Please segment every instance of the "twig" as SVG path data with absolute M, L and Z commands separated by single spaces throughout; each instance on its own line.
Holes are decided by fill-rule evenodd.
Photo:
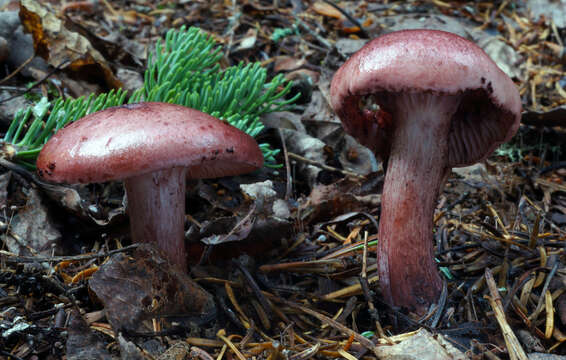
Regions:
M 324 2 L 333 7 L 341 13 L 350 21 L 358 27 L 359 27 L 361 35 L 366 38 L 369 38 L 369 36 L 357 19 L 356 19 L 343 9 L 337 5 L 333 2 L 328 0 L 323 0 Z
M 331 301 L 337 299 L 342 298 L 346 296 L 358 294 L 361 292 L 362 288 L 361 284 L 357 283 L 349 286 L 344 287 L 339 290 L 326 294 L 321 296 L 321 299 L 325 301 Z M 368 283 L 371 284 L 377 282 L 379 277 L 376 275 L 368 279 Z
M 529 320 L 534 321 L 538 316 L 544 304 L 544 295 L 548 289 L 550 282 L 554 276 L 557 270 L 560 263 L 559 261 L 556 261 L 554 265 L 549 273 L 546 277 L 545 282 L 541 291 L 541 295 L 538 302 L 536 307 L 532 314 L 529 316 Z
M 443 278 L 443 283 L 442 290 L 439 302 L 438 302 L 435 313 L 431 321 L 431 328 L 435 328 L 437 327 L 444 310 L 444 308 L 446 305 L 448 292 L 447 287 L 447 283 L 445 278 Z
M 233 262 L 238 268 L 244 276 L 252 290 L 255 295 L 256 296 L 268 317 L 271 318 L 271 307 L 269 302 L 263 294 L 260 289 L 255 280 L 248 270 L 237 260 L 233 260 Z
M 214 360 L 214 358 L 204 350 L 198 347 L 194 346 L 192 346 L 190 352 L 190 356 L 201 359 L 202 360 Z
M 325 39 L 321 36 L 310 29 L 297 15 L 293 15 L 295 21 L 299 27 L 306 31 L 311 35 L 314 37 L 323 45 L 328 49 L 332 49 L 332 44 L 330 43 Z
M 46 80 L 52 75 L 59 71 L 60 70 L 69 63 L 72 62 L 69 60 L 64 60 L 64 61 L 52 70 L 49 72 L 42 78 L 36 82 L 31 86 L 21 93 L 12 96 L 4 99 L 0 100 L 0 104 L 7 102 L 13 99 L 24 95 L 30 92 L 36 87 L 38 86 Z
M 124 252 L 134 249 L 140 245 L 138 244 L 132 244 L 132 245 L 102 253 L 91 254 L 87 254 L 71 256 L 53 256 L 49 257 L 43 256 L 17 256 L 11 253 L 4 250 L 0 250 L 0 259 L 8 263 L 17 263 L 50 262 L 73 261 L 89 260 L 90 259 L 106 257 L 117 253 Z
M 6 359 L 25 360 L 23 358 L 19 357 L 8 352 L 3 350 L 0 350 L 0 355 L 5 356 L 6 356 Z
M 2 79 L 0 80 L 0 84 L 2 84 L 4 83 L 16 75 L 27 65 L 35 58 L 35 54 L 33 54 L 27 59 L 11 73 Z
M 289 155 L 288 152 L 282 131 L 279 127 L 278 129 L 278 133 L 280 137 L 281 141 L 284 159 L 285 163 L 286 175 L 286 185 L 285 200 L 288 200 L 290 198 L 292 191 L 292 179 L 290 169 Z
M 359 179 L 365 179 L 365 176 L 357 173 L 346 170 L 340 169 L 324 164 L 318 162 L 301 156 L 292 152 L 288 152 L 288 157 L 320 168 L 324 170 L 331 171 L 340 172 L 346 176 L 350 176 L 355 177 Z

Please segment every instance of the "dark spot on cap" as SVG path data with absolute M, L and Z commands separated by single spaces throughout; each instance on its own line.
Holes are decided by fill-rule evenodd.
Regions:
M 56 166 L 55 162 L 50 162 L 52 163 L 49 163 L 47 167 L 52 171 L 55 170 Z
M 482 78 L 480 79 L 482 84 L 485 84 L 486 79 L 484 77 L 480 77 Z
M 230 154 L 234 153 L 234 148 L 232 147 L 228 148 L 226 148 L 226 152 L 228 153 L 232 153 Z
M 39 176 L 42 177 L 44 177 L 44 173 L 42 169 L 38 169 L 37 171 Z
M 213 127 L 210 123 L 208 126 L 209 129 L 213 129 Z
M 493 89 L 492 84 L 490 81 L 487 85 L 487 89 L 486 87 L 488 94 L 492 95 L 490 94 L 492 94 L 494 90 Z
M 88 137 L 86 136 L 82 136 L 80 139 L 81 142 L 87 141 L 88 139 Z
M 201 126 L 198 128 L 202 131 L 205 131 L 206 129 L 206 127 L 205 126 Z

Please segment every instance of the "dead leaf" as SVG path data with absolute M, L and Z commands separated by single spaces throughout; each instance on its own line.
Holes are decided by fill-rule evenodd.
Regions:
M 110 88 L 120 88 L 121 84 L 114 75 L 111 69 L 103 57 L 91 44 L 87 39 L 78 33 L 69 31 L 61 20 L 45 5 L 33 0 L 21 0 L 20 17 L 25 29 L 33 34 L 35 53 L 42 57 L 53 67 L 59 67 L 63 66 L 74 72 L 80 72 L 81 76 L 88 76 L 94 79 L 102 77 Z
M 216 311 L 212 296 L 186 275 L 171 266 L 160 251 L 150 244 L 143 244 L 137 248 L 133 255 L 129 256 L 122 253 L 112 256 L 92 277 L 89 281 L 89 287 L 104 305 L 108 320 L 116 332 L 123 330 L 135 332 L 145 332 L 154 330 L 153 320 L 162 326 L 167 327 L 174 321 L 178 322 L 187 326 L 191 324 L 209 321 Z
M 302 58 L 303 59 L 298 59 L 294 57 L 290 56 L 276 56 L 274 66 L 274 70 L 277 74 L 277 72 L 286 71 L 290 71 L 295 70 L 306 64 L 306 59 Z
M 54 251 L 60 254 L 60 249 L 62 237 L 60 232 L 53 224 L 48 214 L 48 210 L 42 202 L 41 198 L 37 190 L 33 188 L 29 190 L 28 199 L 25 206 L 17 211 L 10 224 L 10 231 L 6 232 L 3 236 L 6 245 L 10 252 L 20 255 L 34 255 L 38 254 L 45 255 L 52 255 Z
M 343 14 L 334 7 L 325 2 L 321 1 L 317 1 L 312 5 L 312 9 L 317 13 L 324 16 L 342 20 L 345 18 Z

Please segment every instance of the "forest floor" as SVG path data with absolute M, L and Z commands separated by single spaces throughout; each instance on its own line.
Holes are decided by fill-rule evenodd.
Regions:
M 179 303 L 192 295 L 183 292 L 192 280 L 161 264 L 160 254 L 130 243 L 121 183 L 63 186 L 40 183 L 32 172 L 4 158 L 0 164 L 0 224 L 2 231 L 0 257 L 0 359 L 328 359 L 391 359 L 401 355 L 411 359 L 563 359 L 566 354 L 566 54 L 566 4 L 562 1 L 330 1 L 268 0 L 182 1 L 40 1 L 0 1 L 0 15 L 17 19 L 12 32 L 1 31 L 9 21 L 0 17 L 0 38 L 12 45 L 0 49 L 0 131 L 6 131 L 16 109 L 31 106 L 43 96 L 86 96 L 121 86 L 131 91 L 141 86 L 148 51 L 170 29 L 193 25 L 208 33 L 222 48 L 222 67 L 259 61 L 272 79 L 278 73 L 295 82 L 291 94 L 301 94 L 292 109 L 263 116 L 266 127 L 257 139 L 281 150 L 275 158 L 281 165 L 244 176 L 191 183 L 187 213 L 187 241 L 190 251 L 191 277 L 215 298 L 215 312 L 178 319 Z M 412 28 L 438 29 L 456 33 L 477 43 L 517 85 L 524 109 L 518 134 L 482 163 L 452 171 L 438 202 L 432 239 L 444 285 L 439 303 L 421 316 L 385 304 L 378 286 L 376 248 L 384 173 L 380 161 L 346 134 L 329 104 L 330 81 L 336 69 L 368 40 L 388 32 Z M 76 50 L 69 44 L 81 41 L 89 44 L 81 55 L 85 63 L 67 61 Z M 66 32 L 49 32 L 51 24 L 62 20 Z M 25 37 L 19 17 L 35 35 Z M 171 283 L 176 287 L 174 295 L 167 291 Z M 27 8 L 23 18 L 19 6 Z

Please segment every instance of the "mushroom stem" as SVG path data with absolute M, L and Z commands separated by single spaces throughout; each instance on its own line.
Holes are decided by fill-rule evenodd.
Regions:
M 185 185 L 186 167 L 176 167 L 126 179 L 124 183 L 127 195 L 132 241 L 137 242 L 154 243 L 164 252 L 170 261 L 183 271 L 187 270 L 187 263 L 184 236 L 185 206 L 185 197 L 186 189 Z
M 385 106 L 397 120 L 391 138 L 391 145 L 382 198 L 382 204 L 379 233 L 378 258 L 378 269 L 381 289 L 385 299 L 389 304 L 405 307 L 418 313 L 424 313 L 430 304 L 437 301 L 441 288 L 441 280 L 434 260 L 432 234 L 433 224 L 433 216 L 438 196 L 450 170 L 448 166 L 448 137 L 450 130 L 450 121 L 459 103 L 459 96 L 438 96 L 430 93 L 420 94 L 399 94 L 389 97 Z

